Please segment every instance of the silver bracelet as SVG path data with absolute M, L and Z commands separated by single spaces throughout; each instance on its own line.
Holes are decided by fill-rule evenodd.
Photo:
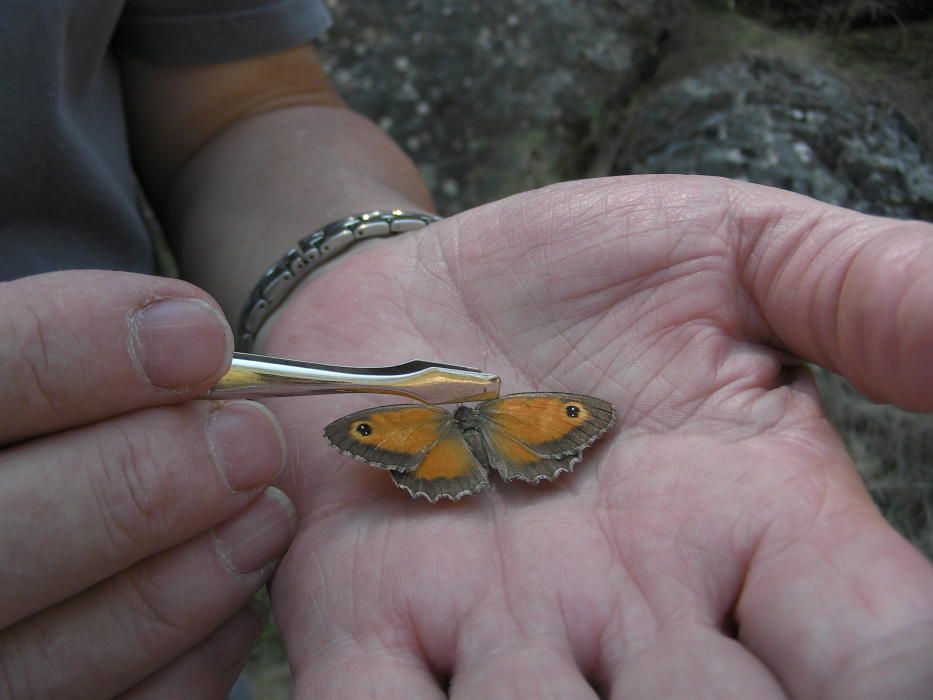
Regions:
M 360 240 L 375 237 L 386 237 L 423 228 L 443 218 L 435 215 L 402 210 L 382 211 L 377 210 L 347 217 L 326 225 L 301 239 L 274 265 L 266 271 L 251 293 L 240 316 L 237 332 L 237 346 L 240 351 L 249 352 L 262 325 L 304 277 Z

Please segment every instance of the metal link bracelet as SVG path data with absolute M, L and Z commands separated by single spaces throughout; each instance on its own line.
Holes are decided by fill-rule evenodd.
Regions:
M 277 263 L 267 270 L 251 293 L 240 316 L 237 332 L 237 349 L 244 352 L 250 352 L 257 334 L 263 324 L 304 277 L 360 240 L 377 237 L 386 237 L 420 229 L 443 218 L 435 215 L 402 210 L 382 211 L 377 210 L 344 218 L 326 225 L 301 239 Z

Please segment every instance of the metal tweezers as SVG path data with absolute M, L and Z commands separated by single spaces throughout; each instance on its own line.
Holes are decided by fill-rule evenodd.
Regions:
M 430 404 L 444 404 L 486 400 L 498 397 L 500 388 L 499 376 L 472 368 L 419 360 L 414 360 L 392 367 L 342 367 L 246 353 L 234 353 L 231 368 L 202 398 L 219 399 L 254 398 L 346 393 L 366 393 L 393 394 Z

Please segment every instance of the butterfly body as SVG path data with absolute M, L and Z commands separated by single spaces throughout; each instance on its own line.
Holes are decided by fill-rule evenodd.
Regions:
M 482 428 L 476 409 L 465 406 L 459 406 L 453 414 L 453 419 L 464 440 L 475 458 L 484 468 L 489 469 L 490 467 L 486 449 L 486 444 L 483 439 Z
M 327 441 L 346 454 L 389 471 L 396 484 L 414 496 L 422 496 L 433 502 L 443 497 L 455 500 L 489 487 L 488 471 L 494 468 L 504 480 L 517 479 L 533 483 L 543 480 L 554 480 L 560 473 L 572 471 L 583 450 L 597 440 L 615 421 L 615 411 L 611 404 L 596 398 L 574 394 L 552 393 L 515 394 L 484 402 L 474 407 L 460 406 L 453 413 L 435 406 L 395 405 L 360 411 L 333 422 L 324 430 Z

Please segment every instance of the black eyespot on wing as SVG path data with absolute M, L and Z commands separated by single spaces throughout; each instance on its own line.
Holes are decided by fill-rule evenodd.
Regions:
M 406 405 L 391 405 L 357 412 L 334 421 L 325 428 L 325 437 L 335 447 L 342 452 L 380 468 L 407 471 L 415 468 L 423 459 L 426 452 L 441 438 L 452 429 L 453 415 L 441 408 L 430 406 Z
M 520 461 L 524 463 L 532 461 L 529 454 L 547 458 L 558 458 L 578 453 L 596 441 L 615 421 L 615 410 L 610 403 L 596 398 L 578 394 L 550 392 L 529 392 L 505 396 L 482 403 L 476 410 L 478 420 L 488 435 L 508 439 L 525 447 L 525 453 Z

